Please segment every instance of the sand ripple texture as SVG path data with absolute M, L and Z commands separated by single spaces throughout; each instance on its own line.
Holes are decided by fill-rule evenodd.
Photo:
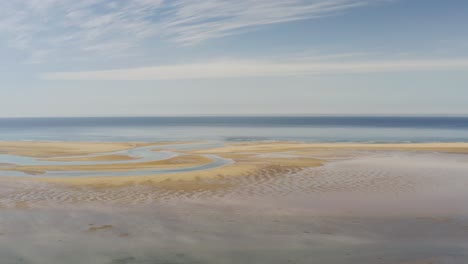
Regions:
M 356 193 L 365 195 L 384 194 L 408 194 L 429 193 L 433 194 L 449 192 L 453 194 L 458 192 L 465 193 L 468 186 L 468 156 L 454 154 L 390 152 L 388 153 L 371 153 L 348 159 L 331 162 L 321 167 L 304 168 L 270 165 L 240 176 L 215 179 L 202 179 L 195 181 L 172 182 L 167 184 L 152 185 L 134 184 L 126 186 L 98 188 L 79 186 L 72 187 L 58 184 L 23 181 L 4 181 L 0 187 L 0 206 L 5 207 L 29 207 L 57 205 L 84 204 L 109 204 L 117 206 L 143 206 L 161 202 L 182 201 L 186 199 L 216 199 L 223 198 L 234 199 L 250 197 L 283 197 L 299 195 L 324 195 L 342 193 Z

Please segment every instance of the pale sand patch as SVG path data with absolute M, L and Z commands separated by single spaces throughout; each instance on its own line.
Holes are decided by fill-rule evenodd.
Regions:
M 227 165 L 223 167 L 216 168 L 203 171 L 196 171 L 176 173 L 156 175 L 138 176 L 127 176 L 91 177 L 69 178 L 29 178 L 33 180 L 52 183 L 60 183 L 74 185 L 83 185 L 95 187 L 101 187 L 124 186 L 138 184 L 157 184 L 161 183 L 168 184 L 172 182 L 185 181 L 191 181 L 195 182 L 200 179 L 217 179 L 225 177 L 245 175 L 260 168 L 261 166 L 257 164 L 235 163 L 236 164 Z
M 438 259 L 440 258 L 426 258 L 428 259 L 423 259 L 411 261 L 401 262 L 396 264 L 438 264 L 445 263 L 447 262 L 442 262 Z
M 429 151 L 459 153 L 468 153 L 468 143 L 387 143 L 383 144 L 351 143 L 312 143 L 290 142 L 250 142 L 246 143 L 230 143 L 223 147 L 196 151 L 194 153 L 209 153 L 213 154 L 228 153 L 262 153 L 271 152 L 302 151 L 316 151 L 325 149 L 334 150 L 384 150 Z
M 191 182 L 196 185 L 198 180 L 205 179 L 220 179 L 230 177 L 254 175 L 259 174 L 259 171 L 268 171 L 272 174 L 279 175 L 292 169 L 300 169 L 320 166 L 324 163 L 322 160 L 311 158 L 283 159 L 257 158 L 240 155 L 219 155 L 234 160 L 233 164 L 201 171 L 194 171 L 142 176 L 117 176 L 66 178 L 35 178 L 35 180 L 54 183 L 61 183 L 75 185 L 86 185 L 96 187 L 100 187 L 121 186 L 139 184 L 150 184 L 165 185 L 166 187 L 170 184 L 177 184 L 181 186 L 181 181 Z M 184 189 L 193 188 L 186 184 L 183 184 Z
M 72 156 L 85 155 L 110 152 L 126 150 L 137 147 L 148 146 L 154 146 L 156 147 L 161 146 L 191 143 L 193 142 L 186 142 L 176 141 L 172 142 L 168 141 L 148 143 L 144 142 L 54 142 L 32 141 L 0 141 L 0 153 L 23 156 L 43 158 L 50 158 Z
M 104 231 L 114 228 L 113 225 L 108 225 L 96 226 L 92 225 L 88 228 L 87 232 L 91 232 L 102 231 L 100 230 Z
M 4 170 L 19 171 L 28 173 L 31 172 L 60 171 L 123 171 L 145 169 L 165 169 L 189 167 L 204 165 L 212 162 L 211 158 L 199 155 L 180 155 L 172 158 L 147 162 L 133 163 L 111 164 L 74 165 L 31 165 L 17 166 L 9 168 L 5 168 Z
M 49 157 L 66 156 L 86 155 L 105 152 L 121 151 L 140 146 L 144 146 L 148 143 L 116 143 L 94 142 L 27 142 L 23 141 L 13 142 L 4 142 L 0 141 L 0 153 L 23 156 L 45 158 Z
M 79 157 L 73 157 L 53 158 L 43 158 L 39 160 L 49 161 L 70 162 L 76 162 L 97 161 L 122 161 L 135 160 L 136 158 L 128 156 L 129 155 L 120 155 L 116 154 L 114 155 L 109 155 L 95 156 L 85 157 L 87 156 Z

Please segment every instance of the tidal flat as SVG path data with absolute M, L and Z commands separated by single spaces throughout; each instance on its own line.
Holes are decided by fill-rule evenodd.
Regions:
M 31 142 L 15 148 L 13 143 L 0 143 L 3 157 L 14 157 L 0 167 L 0 249 L 1 263 L 95 263 L 100 264 L 129 263 L 310 263 L 331 264 L 346 263 L 411 264 L 466 263 L 468 259 L 468 168 L 468 144 L 457 143 L 405 144 L 330 144 L 287 142 L 257 142 L 241 143 L 207 142 L 141 143 L 137 145 L 128 143 L 84 144 Z M 80 172 L 93 170 L 96 176 L 79 176 Z M 129 159 L 107 159 L 113 155 L 127 155 Z M 109 162 L 125 164 L 108 170 Z M 214 156 L 230 162 L 215 163 Z M 131 151 L 142 147 L 145 152 Z M 41 171 L 35 175 L 28 171 Z M 33 158 L 34 164 L 27 163 Z

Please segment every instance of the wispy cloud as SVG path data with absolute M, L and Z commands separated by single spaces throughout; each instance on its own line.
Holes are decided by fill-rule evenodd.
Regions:
M 130 50 L 136 49 L 147 41 L 151 41 L 156 37 L 182 45 L 190 45 L 213 39 L 258 29 L 262 26 L 293 21 L 318 18 L 335 14 L 339 12 L 376 2 L 367 0 L 202 0 L 46 0 L 0 1 L 0 34 L 4 35 L 11 46 L 34 54 L 31 60 L 37 63 L 46 58 L 45 54 L 58 55 L 63 53 L 79 55 L 88 54 L 97 54 L 109 56 L 124 55 Z
M 96 0 L 20 0 L 16 1 L 0 1 L 0 32 L 7 36 L 10 46 L 18 49 L 27 51 L 33 54 L 45 54 L 45 51 L 55 55 L 65 52 L 79 54 L 84 54 L 82 52 L 115 55 L 138 45 L 145 39 L 153 34 L 153 23 L 148 19 L 162 4 L 162 0 L 138 0 L 118 1 Z
M 242 0 L 238 1 L 222 0 L 207 0 L 203 1 L 183 0 L 173 2 L 169 15 L 161 24 L 164 32 L 177 42 L 184 44 L 196 43 L 212 38 L 216 38 L 256 29 L 260 26 L 278 23 L 323 17 L 344 10 L 360 6 L 367 5 L 369 1 L 357 0 L 314 0 L 310 1 L 296 0 L 256 0 L 250 1 Z
M 114 70 L 78 72 L 55 72 L 42 74 L 40 78 L 51 80 L 167 80 L 190 79 L 202 79 L 273 76 L 277 77 L 292 76 L 304 76 L 330 74 L 351 74 L 385 72 L 419 71 L 458 70 L 468 70 L 468 59 L 461 59 L 445 60 L 435 59 L 433 60 L 409 60 L 387 61 L 365 61 L 343 62 L 317 62 L 319 61 L 301 62 L 296 61 L 286 62 L 235 60 L 225 60 L 209 62 L 177 65 L 170 65 L 154 67 L 135 68 Z

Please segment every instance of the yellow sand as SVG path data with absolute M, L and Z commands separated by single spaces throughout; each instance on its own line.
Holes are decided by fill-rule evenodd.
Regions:
M 257 171 L 266 169 L 278 174 L 288 169 L 295 168 L 314 167 L 322 165 L 322 161 L 318 159 L 308 158 L 285 159 L 275 158 L 257 158 L 244 155 L 219 155 L 234 160 L 233 164 L 201 171 L 197 171 L 163 174 L 159 175 L 131 176 L 88 177 L 72 178 L 35 178 L 35 180 L 57 183 L 62 183 L 76 185 L 84 185 L 96 187 L 100 187 L 121 186 L 139 184 L 162 184 L 167 185 L 171 183 L 178 183 L 181 181 L 194 181 L 195 185 L 197 180 L 204 179 L 217 179 L 225 177 L 243 176 L 255 174 Z M 193 156 L 197 158 L 202 156 Z M 186 189 L 188 186 L 184 186 Z
M 135 160 L 135 158 L 125 155 L 103 155 L 101 156 L 95 156 L 85 157 L 87 156 L 79 157 L 69 157 L 49 158 L 43 158 L 40 160 L 50 161 L 71 162 L 83 162 L 92 161 L 90 162 L 97 161 L 122 161 Z
M 139 146 L 146 145 L 142 143 L 118 143 L 84 142 L 27 142 L 21 141 L 19 142 L 0 142 L 0 153 L 34 157 L 47 157 L 66 156 L 85 155 L 106 152 L 125 150 Z
M 161 146 L 186 143 L 187 142 L 168 142 L 142 143 L 109 142 L 48 142 L 36 141 L 32 142 L 28 141 L 0 141 L 0 153 L 24 156 L 44 158 L 73 156 L 94 154 L 99 153 L 126 150 L 131 148 L 145 146 Z
M 30 172 L 59 171 L 120 171 L 140 169 L 148 169 L 157 168 L 164 169 L 188 167 L 203 165 L 212 162 L 212 160 L 204 156 L 198 155 L 184 155 L 166 159 L 147 162 L 133 163 L 111 164 L 76 165 L 48 165 L 16 166 L 5 170 L 21 171 L 26 173 Z
M 209 153 L 213 154 L 228 153 L 262 153 L 311 150 L 310 151 L 319 149 L 348 150 L 386 150 L 433 151 L 441 152 L 464 153 L 468 153 L 468 143 L 401 143 L 379 144 L 351 143 L 310 143 L 288 142 L 250 142 L 248 143 L 232 143 L 220 148 L 210 149 L 197 151 L 194 153 Z
M 269 170 L 272 174 L 279 175 L 289 169 L 300 169 L 310 167 L 321 166 L 329 157 L 348 155 L 351 150 L 387 150 L 410 151 L 429 151 L 459 153 L 468 153 L 468 143 L 442 143 L 376 144 L 338 143 L 310 143 L 288 142 L 252 142 L 248 143 L 228 143 L 224 147 L 192 151 L 185 151 L 186 156 L 182 156 L 160 161 L 130 164 L 71 166 L 20 166 L 15 169 L 32 173 L 51 170 L 66 170 L 70 171 L 77 170 L 95 171 L 104 170 L 126 170 L 148 168 L 166 168 L 187 167 L 204 164 L 211 162 L 199 154 L 214 154 L 227 158 L 232 159 L 235 163 L 221 167 L 199 171 L 157 175 L 138 176 L 63 178 L 41 178 L 30 176 L 32 180 L 78 185 L 103 186 L 118 186 L 132 184 L 166 184 L 184 181 L 191 181 L 195 182 L 199 179 L 228 177 L 235 176 L 252 175 L 261 170 Z M 128 148 L 131 143 L 85 143 L 86 150 L 74 148 L 76 144 L 80 145 L 84 143 L 65 143 L 61 144 L 55 143 L 56 148 L 64 152 L 63 156 L 72 155 L 64 149 L 70 149 L 74 156 L 77 151 L 85 152 L 100 150 L 104 148 Z M 45 143 L 26 142 L 21 144 L 22 147 L 32 146 L 35 151 L 30 152 L 37 156 L 45 156 L 59 152 L 37 147 Z M 11 150 L 15 150 L 15 143 L 5 144 L 0 144 L 0 149 L 4 146 L 8 146 Z M 40 152 L 43 149 L 45 153 Z
M 138 176 L 99 177 L 90 178 L 92 177 L 70 178 L 30 178 L 38 181 L 42 181 L 52 183 L 59 183 L 75 185 L 83 185 L 95 187 L 100 187 L 123 186 L 138 184 L 153 184 L 174 182 L 181 181 L 195 181 L 200 179 L 217 178 L 242 175 L 255 170 L 258 166 L 251 164 L 235 164 L 217 168 L 204 171 L 198 171 L 178 173 L 158 175 Z

